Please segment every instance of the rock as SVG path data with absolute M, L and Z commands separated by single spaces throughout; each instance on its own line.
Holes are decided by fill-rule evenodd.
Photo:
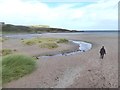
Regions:
M 59 80 L 59 77 L 56 77 L 55 80 Z
M 87 70 L 90 72 L 91 72 L 91 70 Z

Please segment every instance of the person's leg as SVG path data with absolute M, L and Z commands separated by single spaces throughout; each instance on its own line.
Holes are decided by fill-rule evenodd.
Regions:
M 100 59 L 102 59 L 102 54 L 100 54 Z
M 104 53 L 102 56 L 102 60 L 104 57 Z
M 103 55 L 102 54 L 101 59 L 103 59 Z

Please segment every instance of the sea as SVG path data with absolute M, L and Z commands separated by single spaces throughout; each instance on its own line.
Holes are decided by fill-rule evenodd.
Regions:
M 66 34 L 64 35 L 71 34 L 75 34 L 79 35 L 77 34 L 90 35 L 96 35 L 109 36 L 109 35 L 112 36 L 112 35 L 116 36 L 120 36 L 120 32 L 116 31 L 107 31 L 109 32 L 105 31 L 99 31 L 101 32 L 95 31 L 86 31 L 84 32 L 78 32 L 66 33 L 52 33 L 53 34 Z M 51 34 L 51 33 L 47 33 L 47 34 Z
M 40 36 L 44 34 L 51 34 L 55 35 L 53 34 L 58 35 L 56 34 L 61 35 L 59 34 L 66 35 L 72 35 L 70 34 L 77 35 L 82 35 L 80 34 L 85 35 L 93 35 L 106 36 L 118 36 L 116 37 L 120 36 L 120 32 L 116 31 L 111 32 L 113 31 L 109 32 L 103 31 L 104 32 L 100 31 L 101 32 L 96 31 L 92 32 L 94 31 L 90 32 L 92 31 L 88 31 L 84 32 L 78 32 L 64 33 L 49 33 L 35 34 L 7 34 L 5 35 L 1 34 L 0 36 L 4 36 L 10 38 L 30 38 Z

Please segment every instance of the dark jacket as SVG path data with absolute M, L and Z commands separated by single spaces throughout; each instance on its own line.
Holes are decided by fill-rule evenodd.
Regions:
M 106 52 L 104 48 L 101 48 L 100 51 L 101 56 L 102 55 L 106 54 Z

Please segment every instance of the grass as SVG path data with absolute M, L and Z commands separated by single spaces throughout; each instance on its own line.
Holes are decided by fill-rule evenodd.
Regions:
M 32 45 L 36 43 L 34 40 L 23 40 L 23 43 L 27 45 Z
M 26 39 L 22 40 L 23 43 L 27 45 L 30 45 L 43 43 L 50 42 L 51 43 L 56 41 L 58 39 L 52 38 L 34 38 L 30 39 Z
M 70 42 L 66 39 L 60 39 L 56 42 L 59 43 L 67 43 Z
M 12 50 L 10 49 L 3 49 L 2 52 L 3 57 L 4 56 L 10 54 L 12 54 Z
M 3 42 L 3 40 L 1 36 L 0 38 L 0 42 Z
M 57 48 L 59 46 L 55 43 L 43 43 L 39 46 L 42 48 L 46 48 L 50 49 Z
M 66 43 L 70 42 L 66 39 L 62 39 L 52 38 L 34 38 L 30 39 L 21 39 L 24 44 L 27 45 L 33 45 L 37 44 L 42 48 L 46 48 L 50 49 L 57 48 L 59 43 Z
M 25 75 L 31 73 L 35 68 L 35 64 L 36 66 L 35 61 L 32 57 L 31 57 L 18 54 L 9 54 L 11 55 L 4 56 L 2 60 L 2 78 L 3 84 L 9 82 L 13 80 L 15 80 Z
M 3 41 L 8 40 L 8 38 L 6 38 L 0 37 L 0 42 L 5 42 Z
M 71 31 L 66 29 L 54 28 L 53 26 L 53 28 L 48 25 L 39 25 L 29 26 L 15 25 L 10 24 L 7 24 L 3 25 L 2 30 L 0 30 L 0 34 L 2 32 L 4 34 L 10 34 L 15 33 L 13 34 L 17 33 L 15 34 L 19 33 L 23 34 L 21 33 L 47 33 L 50 32 L 52 33 L 55 32 L 53 33 L 57 32 L 55 33 L 60 32 L 71 32 Z

